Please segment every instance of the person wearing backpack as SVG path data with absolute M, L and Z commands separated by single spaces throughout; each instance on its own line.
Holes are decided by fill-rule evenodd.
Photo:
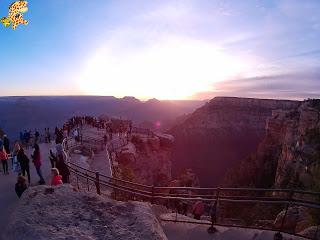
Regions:
M 31 183 L 30 178 L 30 169 L 29 164 L 30 160 L 29 159 L 25 153 L 23 148 L 21 146 L 17 154 L 17 159 L 20 165 L 22 174 L 24 177 L 27 174 L 29 184 Z
M 18 161 L 17 154 L 19 153 L 20 149 L 20 144 L 17 142 L 15 142 L 12 154 L 12 168 L 15 173 L 21 174 L 21 169 L 20 165 Z

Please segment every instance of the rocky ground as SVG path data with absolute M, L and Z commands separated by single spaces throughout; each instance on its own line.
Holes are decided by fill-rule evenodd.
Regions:
M 148 204 L 136 202 L 119 202 L 93 194 L 76 192 L 70 185 L 61 185 L 57 187 L 41 186 L 30 188 L 23 196 L 20 203 L 13 216 L 6 234 L 6 240 L 20 240 L 23 235 L 23 240 L 60 240 L 64 239 L 73 240 L 96 240 L 109 239 L 115 240 L 119 239 L 141 240 L 146 239 L 163 240 L 167 239 L 159 223 Z
M 37 186 L 29 188 L 22 197 L 19 205 L 13 214 L 5 235 L 5 240 L 18 240 L 22 239 L 27 240 L 79 240 L 118 240 L 116 239 L 141 240 L 190 240 L 194 239 L 205 240 L 231 240 L 235 239 L 240 240 L 272 240 L 275 232 L 235 228 L 217 227 L 218 232 L 211 234 L 207 233 L 208 225 L 202 225 L 186 223 L 176 223 L 165 221 L 163 219 L 175 219 L 176 215 L 172 213 L 161 213 L 168 212 L 161 207 L 152 206 L 148 203 L 136 202 L 123 202 L 111 200 L 110 198 L 102 197 L 92 193 L 84 193 L 76 191 L 70 184 L 55 187 L 45 186 Z M 284 234 L 285 239 L 299 240 L 304 238 L 292 237 Z M 185 216 L 179 215 L 176 217 L 181 220 L 194 220 Z
M 10 217 L 15 208 L 17 208 L 19 201 L 14 189 L 17 178 L 17 174 L 11 170 L 11 161 L 9 164 L 10 171 L 9 169 L 9 175 L 4 175 L 1 171 L 0 176 L 0 204 L 1 208 L 0 225 L 0 239 L 6 239 L 2 234 L 4 230 L 8 224 Z M 40 149 L 43 163 L 42 168 L 42 172 L 47 182 L 50 182 L 51 171 L 50 173 L 51 166 L 47 156 L 49 151 L 54 145 L 52 144 L 40 144 Z M 30 148 L 26 152 L 30 160 L 30 165 L 31 185 L 37 185 L 37 181 L 39 181 L 35 168 L 32 163 L 30 158 L 31 150 Z

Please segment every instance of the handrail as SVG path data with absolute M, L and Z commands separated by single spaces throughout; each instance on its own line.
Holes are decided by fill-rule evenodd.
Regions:
M 70 149 L 80 146 L 76 144 L 70 147 L 68 152 L 66 145 L 69 139 L 64 139 L 62 144 L 64 153 L 65 153 L 70 171 L 78 177 L 86 179 L 88 187 L 88 191 L 90 191 L 89 182 L 93 182 L 96 186 L 97 193 L 100 194 L 100 185 L 113 189 L 114 193 L 117 191 L 129 194 L 133 196 L 143 197 L 152 203 L 156 200 L 190 201 L 194 202 L 200 200 L 204 202 L 209 202 L 216 201 L 228 203 L 246 203 L 269 204 L 286 204 L 286 213 L 288 210 L 288 206 L 302 206 L 315 209 L 320 209 L 320 198 L 318 199 L 320 192 L 315 192 L 300 190 L 287 189 L 245 188 L 212 188 L 190 187 L 158 187 L 127 181 L 113 177 L 112 170 L 112 161 L 110 151 L 117 151 L 128 143 L 127 139 L 121 138 L 122 139 L 112 142 L 108 142 L 106 145 L 107 154 L 109 154 L 111 176 L 107 176 L 80 166 L 70 161 L 69 153 Z M 295 194 L 304 196 L 308 195 L 314 197 L 318 200 L 312 201 L 310 199 L 301 199 L 294 196 Z M 150 134 L 146 131 L 135 127 L 132 132 L 146 133 Z M 261 196 L 262 193 L 278 193 L 277 195 L 271 196 L 267 195 Z M 282 227 L 279 229 L 269 229 L 272 230 L 276 230 L 285 233 Z M 202 191 L 210 191 L 210 194 L 201 194 Z M 241 194 L 246 193 L 245 195 L 235 195 L 237 192 Z M 161 190 L 169 190 L 169 192 L 161 192 Z M 281 193 L 286 195 L 286 197 L 281 197 Z M 250 196 L 251 193 L 259 196 Z M 98 142 L 94 138 L 89 139 Z M 187 191 L 182 194 L 181 191 Z M 256 228 L 260 230 L 264 228 Z M 283 219 L 287 216 L 285 214 Z

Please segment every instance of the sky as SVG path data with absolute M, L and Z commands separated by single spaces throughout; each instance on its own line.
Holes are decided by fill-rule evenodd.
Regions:
M 208 99 L 218 96 L 229 96 L 292 99 L 319 98 L 320 92 L 320 0 L 314 0 L 166 0 L 33 0 L 28 0 L 29 11 L 24 14 L 24 18 L 30 22 L 27 26 L 21 25 L 15 30 L 0 25 L 0 96 L 35 95 L 81 95 L 134 96 L 141 99 L 155 98 L 160 99 Z M 0 0 L 0 17 L 7 15 L 9 6 L 12 1 Z

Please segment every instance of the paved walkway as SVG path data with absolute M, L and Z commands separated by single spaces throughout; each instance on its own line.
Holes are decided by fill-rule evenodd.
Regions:
M 0 240 L 5 240 L 5 237 L 2 236 L 2 233 L 6 227 L 9 221 L 11 214 L 18 204 L 19 200 L 16 194 L 14 189 L 17 178 L 17 174 L 11 170 L 12 166 L 10 161 L 9 166 L 9 175 L 3 175 L 3 172 L 0 173 L 0 205 L 1 209 L 0 220 Z M 51 175 L 50 171 L 51 167 L 50 162 L 48 159 L 48 154 L 51 147 L 55 146 L 51 144 L 39 144 L 40 148 L 43 166 L 42 164 L 42 172 L 47 184 L 50 184 L 50 175 Z M 28 156 L 30 160 L 30 165 L 31 185 L 37 185 L 39 178 L 36 173 L 35 166 L 34 168 L 30 155 L 32 150 L 30 149 L 26 151 Z
M 218 231 L 212 234 L 207 233 L 208 225 L 188 223 L 174 222 L 165 221 L 162 219 L 173 220 L 177 217 L 179 220 L 192 221 L 197 221 L 192 218 L 183 215 L 171 213 L 167 213 L 165 214 L 161 214 L 159 218 L 164 231 L 168 239 L 169 240 L 192 240 L 196 239 L 203 240 L 273 240 L 275 232 L 271 231 L 253 229 L 249 229 L 233 227 L 229 227 L 215 226 Z M 284 240 L 303 240 L 304 238 L 297 237 L 288 235 L 289 234 L 283 234 Z M 199 222 L 207 223 L 208 221 L 203 220 Z

